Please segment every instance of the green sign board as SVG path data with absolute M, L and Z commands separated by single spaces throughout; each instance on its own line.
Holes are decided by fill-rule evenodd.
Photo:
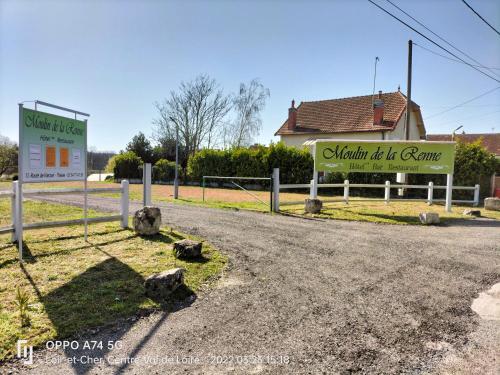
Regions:
M 389 173 L 432 174 L 453 174 L 454 166 L 455 142 L 403 141 L 325 141 L 317 140 L 315 144 L 315 169 L 319 171 L 342 172 Z
M 86 149 L 86 122 L 43 112 L 22 108 L 20 123 L 20 137 L 21 173 L 20 178 L 25 182 L 72 181 L 78 180 L 83 181 L 85 177 Z

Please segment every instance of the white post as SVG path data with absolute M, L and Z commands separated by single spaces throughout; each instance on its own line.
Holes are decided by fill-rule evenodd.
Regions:
M 19 258 L 22 263 L 23 259 L 23 226 L 22 201 L 23 197 L 22 196 L 22 183 L 18 181 L 14 182 L 15 186 L 15 197 L 16 201 L 15 218 L 15 226 L 16 236 L 18 244 L 19 254 Z
M 88 176 L 87 153 L 88 152 L 87 147 L 87 140 L 88 132 L 87 121 L 86 119 L 84 120 L 85 124 L 85 141 L 84 139 L 85 144 L 84 155 L 85 155 L 84 160 L 85 165 L 84 172 L 84 241 L 87 242 L 88 232 L 88 194 L 87 190 L 88 186 L 87 182 Z M 77 116 L 75 112 L 75 121 Z
M 407 182 L 406 174 L 404 173 L 397 173 L 396 179 L 396 183 L 397 182 L 401 184 L 406 184 Z M 404 188 L 399 188 L 398 191 L 398 196 L 403 196 L 404 194 Z
M 453 174 L 447 174 L 446 196 L 445 202 L 445 208 L 446 212 L 451 212 L 452 200 L 453 180 Z
M 121 183 L 121 199 L 120 214 L 122 218 L 121 219 L 121 227 L 123 228 L 127 228 L 128 226 L 129 204 L 129 184 L 128 180 L 122 180 Z
M 344 183 L 344 203 L 348 204 L 349 198 L 349 180 L 345 180 Z
M 480 185 L 478 184 L 475 185 L 474 194 L 474 201 L 473 206 L 476 207 L 477 207 L 479 203 L 480 189 Z
M 433 203 L 433 186 L 434 186 L 432 181 L 430 181 L 428 185 L 428 197 L 427 201 L 428 205 L 432 205 Z
M 385 204 L 388 204 L 390 200 L 390 181 L 386 181 L 385 184 L 385 197 L 384 195 Z
M 314 170 L 313 174 L 313 178 L 311 181 L 310 193 L 310 197 L 311 199 L 315 199 L 317 198 L 318 184 L 318 171 Z
M 16 242 L 17 240 L 17 235 L 16 230 L 17 224 L 16 203 L 16 199 L 17 181 L 13 181 L 12 185 L 12 189 L 11 204 L 11 220 L 13 229 L 14 229 L 11 235 L 11 242 Z
M 143 206 L 150 206 L 151 204 L 151 163 L 145 163 L 143 169 Z
M 19 261 L 23 263 L 23 209 L 22 204 L 23 206 L 22 186 L 24 178 L 23 161 L 23 121 L 24 123 L 23 114 L 23 105 L 21 102 L 19 105 L 19 132 L 18 167 L 18 181 L 15 182 L 15 198 L 16 202 L 15 215 L 15 231 L 16 231 L 15 235 L 17 240 L 19 253 Z
M 274 168 L 273 171 L 273 211 L 275 212 L 279 212 L 279 201 L 280 187 L 279 172 L 279 168 Z
M 178 199 L 179 183 L 178 173 L 179 163 L 179 131 L 177 123 L 176 124 L 176 134 L 175 155 L 175 167 L 174 188 L 174 199 Z

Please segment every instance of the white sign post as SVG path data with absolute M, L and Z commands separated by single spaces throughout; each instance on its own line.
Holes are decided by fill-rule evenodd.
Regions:
M 152 171 L 152 167 L 151 163 L 145 163 L 143 166 L 143 206 L 150 206 L 151 204 L 151 189 Z
M 21 102 L 19 106 L 19 150 L 18 159 L 19 177 L 16 192 L 16 214 L 15 237 L 18 242 L 20 260 L 22 261 L 23 221 L 23 191 L 22 186 L 24 182 L 37 183 L 60 181 L 84 181 L 84 206 L 85 242 L 87 238 L 87 120 L 78 120 L 77 115 L 89 117 L 88 114 L 56 105 L 36 100 L 34 110 L 25 108 Z M 37 104 L 73 113 L 74 119 L 43 112 L 37 110 Z

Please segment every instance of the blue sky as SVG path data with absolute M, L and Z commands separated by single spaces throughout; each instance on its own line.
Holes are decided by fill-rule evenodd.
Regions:
M 227 92 L 235 92 L 240 84 L 256 77 L 270 90 L 271 96 L 262 114 L 263 130 L 257 141 L 268 143 L 285 118 L 292 98 L 298 102 L 370 94 L 372 90 L 374 57 L 379 56 L 377 90 L 396 91 L 399 84 L 406 91 L 407 42 L 411 37 L 417 44 L 439 50 L 364 0 L 341 1 L 13 1 L 0 0 L 0 133 L 17 141 L 17 102 L 38 99 L 90 113 L 88 144 L 100 150 L 120 150 L 139 130 L 151 136 L 155 109 L 153 103 L 164 98 L 182 82 L 204 73 L 216 79 Z M 421 107 L 425 118 L 496 87 L 500 84 L 468 67 L 431 54 L 415 46 L 412 97 Z M 500 37 L 471 12 L 460 0 L 420 1 L 392 1 L 486 66 L 500 68 Z M 460 124 L 467 133 L 500 131 L 500 89 L 459 109 L 425 121 L 428 133 L 449 133 Z M 500 1 L 468 0 L 470 4 L 494 26 L 500 29 Z M 376 0 L 381 6 L 398 13 L 386 0 Z

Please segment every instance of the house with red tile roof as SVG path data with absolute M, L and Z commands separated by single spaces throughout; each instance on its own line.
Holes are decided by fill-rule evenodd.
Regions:
M 500 158 L 500 133 L 485 133 L 467 134 L 464 133 L 460 134 L 431 134 L 427 135 L 427 141 L 446 141 L 459 140 L 465 143 L 472 143 L 480 140 L 481 144 L 490 152 L 496 155 L 497 158 Z
M 288 112 L 288 117 L 275 134 L 287 145 L 291 146 L 300 147 L 307 141 L 318 139 L 386 140 L 405 140 L 406 104 L 406 96 L 399 91 L 383 94 L 380 90 L 377 96 L 370 95 L 318 101 L 301 102 L 296 109 L 294 100 Z M 412 101 L 412 112 L 410 116 L 410 123 L 409 140 L 415 140 L 425 139 L 426 133 L 420 107 Z

